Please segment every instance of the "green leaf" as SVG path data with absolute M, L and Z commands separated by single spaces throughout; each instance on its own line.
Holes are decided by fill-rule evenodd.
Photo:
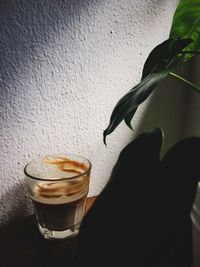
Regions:
M 159 73 L 166 70 L 171 70 L 171 69 L 176 67 L 184 61 L 184 57 L 180 57 L 179 53 L 181 53 L 184 48 L 191 44 L 192 40 L 191 38 L 187 38 L 183 39 L 178 39 L 176 40 L 172 39 L 168 39 L 154 48 L 148 57 L 144 65 L 142 77 L 142 80 L 150 74 L 153 73 Z M 126 115 L 125 119 L 124 117 L 125 122 L 130 129 L 133 130 L 132 128 L 131 121 L 136 111 L 137 110 L 133 110 L 133 111 Z
M 143 69 L 142 78 L 143 79 L 149 75 L 150 73 L 156 71 L 154 72 L 158 71 L 154 69 L 156 69 L 156 66 L 160 65 L 161 60 L 167 57 L 168 51 L 169 51 L 169 47 L 171 43 L 174 40 L 170 39 L 168 39 L 166 40 L 154 48 L 149 55 L 146 61 L 145 62 Z
M 171 29 L 170 34 L 170 38 L 174 38 L 174 39 L 179 37 L 182 38 L 191 38 L 193 39 L 193 43 L 186 49 L 189 51 L 195 51 L 200 50 L 200 33 L 199 35 L 200 29 L 200 0 L 181 0 L 178 6 L 174 15 Z
M 106 145 L 106 136 L 113 132 L 116 127 L 121 123 L 121 121 L 131 114 L 134 115 L 139 105 L 147 99 L 147 98 L 153 91 L 157 86 L 169 73 L 169 71 L 165 71 L 165 72 L 151 74 L 144 79 L 137 85 L 133 88 L 125 95 L 122 97 L 116 105 L 111 115 L 110 122 L 108 126 L 104 132 L 104 142 Z
M 193 42 L 194 41 L 190 38 L 180 39 L 173 39 L 171 38 L 166 40 L 162 43 L 155 47 L 149 55 L 144 65 L 142 76 L 142 80 L 143 79 L 151 73 L 156 73 L 164 70 L 168 68 L 170 64 L 170 63 L 173 59 L 175 57 L 185 48 Z
M 185 38 L 181 39 L 172 39 L 174 40 L 170 43 L 169 52 L 169 59 L 172 58 L 181 52 L 184 48 L 188 47 L 192 42 L 193 44 L 193 39 L 191 38 Z
M 131 123 L 131 121 L 136 111 L 136 109 L 132 111 L 133 112 L 128 113 L 124 119 L 125 122 L 128 127 L 132 130 L 133 130 Z
M 140 104 L 148 97 L 157 86 L 161 80 L 165 78 L 173 69 L 180 66 L 194 55 L 200 53 L 200 0 L 180 0 L 180 3 L 177 8 L 174 15 L 170 34 L 170 38 L 165 41 L 154 48 L 148 57 L 144 65 L 141 82 L 131 90 L 118 102 L 113 111 L 110 120 L 110 122 L 107 128 L 104 132 L 104 144 L 106 141 L 106 136 L 112 132 L 119 124 L 124 119 L 128 127 L 132 129 L 131 120 Z M 186 83 L 198 91 L 199 88 L 183 78 L 171 73 L 172 76 Z
M 143 70 L 142 81 L 132 89 L 118 102 L 113 111 L 110 120 L 110 122 L 107 128 L 104 132 L 104 143 L 106 143 L 106 136 L 112 132 L 119 124 L 124 119 L 128 127 L 132 130 L 131 121 L 138 107 L 151 93 L 156 87 L 159 82 L 168 75 L 171 70 L 176 67 L 180 65 L 185 60 L 184 57 L 186 55 L 180 55 L 180 54 L 184 48 L 191 44 L 192 40 L 191 38 L 186 38 L 184 39 L 179 39 L 175 40 L 173 39 L 169 39 L 165 41 L 153 49 L 146 61 Z

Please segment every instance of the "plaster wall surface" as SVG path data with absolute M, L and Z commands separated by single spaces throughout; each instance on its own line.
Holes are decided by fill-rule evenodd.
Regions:
M 173 14 L 177 5 L 178 0 L 108 0 L 51 0 L 0 0 L 0 6 L 0 144 L 0 223 L 4 223 L 29 211 L 29 205 L 23 180 L 23 169 L 26 163 L 37 156 L 48 153 L 77 153 L 90 159 L 93 165 L 91 177 L 90 195 L 96 195 L 101 191 L 109 177 L 111 171 L 120 151 L 142 128 L 142 121 L 149 113 L 148 104 L 155 103 L 152 119 L 148 117 L 147 127 L 166 127 L 170 142 L 174 142 L 180 135 L 182 102 L 183 95 L 180 91 L 167 88 L 160 88 L 164 91 L 156 94 L 156 101 L 152 99 L 141 106 L 134 119 L 135 132 L 131 132 L 123 123 L 107 140 L 108 148 L 103 145 L 102 134 L 109 121 L 109 117 L 114 106 L 122 95 L 139 82 L 144 61 L 153 48 L 168 37 Z M 162 112 L 158 112 L 160 107 Z

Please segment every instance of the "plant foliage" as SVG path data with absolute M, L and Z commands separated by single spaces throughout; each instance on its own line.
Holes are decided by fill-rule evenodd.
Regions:
M 200 0 L 181 0 L 175 12 L 169 38 L 154 48 L 148 57 L 144 65 L 142 75 L 141 82 L 128 91 L 118 102 L 113 110 L 108 127 L 104 130 L 104 143 L 106 143 L 106 136 L 113 132 L 123 119 L 128 127 L 132 129 L 131 121 L 139 105 L 146 100 L 162 81 L 169 75 L 186 83 L 200 93 L 200 89 L 185 79 L 171 72 L 178 67 L 179 67 L 188 60 L 195 54 L 199 54 L 200 48 Z
M 192 38 L 193 40 L 192 44 L 186 49 L 189 51 L 195 51 L 200 50 L 200 1 L 198 0 L 181 0 L 177 9 L 174 15 L 170 35 L 171 38 L 175 38 L 179 36 L 187 38 Z

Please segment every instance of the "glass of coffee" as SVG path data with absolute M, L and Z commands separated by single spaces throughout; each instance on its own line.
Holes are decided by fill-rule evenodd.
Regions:
M 80 156 L 74 155 L 46 155 L 46 156 L 38 158 L 27 164 L 24 170 L 30 196 L 34 205 L 36 215 L 39 229 L 44 238 L 49 239 L 61 239 L 71 237 L 77 235 L 79 231 L 80 224 L 84 215 L 86 202 L 86 198 L 88 193 L 89 187 L 91 165 L 90 161 Z

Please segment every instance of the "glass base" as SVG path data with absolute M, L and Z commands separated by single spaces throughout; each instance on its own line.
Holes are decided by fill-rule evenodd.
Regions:
M 200 232 L 200 181 L 198 184 L 198 188 L 195 201 L 194 202 L 192 211 L 191 215 L 192 221 L 197 230 Z
M 65 239 L 70 238 L 75 236 L 79 233 L 80 223 L 79 223 L 74 226 L 68 229 L 62 231 L 58 231 L 50 230 L 41 226 L 39 223 L 38 226 L 40 232 L 45 239 L 54 240 Z

